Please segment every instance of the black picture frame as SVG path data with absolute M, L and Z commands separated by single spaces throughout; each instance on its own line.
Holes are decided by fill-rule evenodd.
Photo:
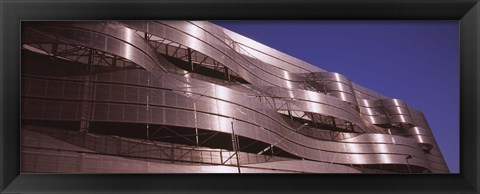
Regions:
M 52 0 L 26 1 L 0 0 L 1 37 L 0 41 L 1 75 L 0 93 L 1 98 L 0 127 L 1 148 L 0 157 L 0 188 L 2 193 L 65 193 L 78 192 L 107 193 L 130 192 L 134 193 L 155 192 L 242 193 L 246 192 L 259 193 L 389 193 L 421 192 L 442 193 L 479 193 L 479 118 L 480 10 L 480 3 L 476 0 L 383 0 L 348 0 L 326 1 L 299 0 L 295 1 L 263 0 L 259 1 L 249 0 L 218 0 L 140 1 L 79 1 L 75 0 L 61 1 Z M 20 174 L 20 47 L 21 21 L 30 20 L 144 20 L 147 19 L 210 20 L 225 19 L 229 20 L 248 19 L 310 20 L 333 19 L 368 20 L 372 19 L 393 20 L 408 20 L 412 19 L 433 20 L 460 20 L 460 56 L 461 60 L 460 93 L 460 174 L 399 174 L 395 175 L 377 174 L 294 174 L 290 175 L 254 174 L 235 175 L 231 174 L 90 174 L 77 175 L 73 174 Z

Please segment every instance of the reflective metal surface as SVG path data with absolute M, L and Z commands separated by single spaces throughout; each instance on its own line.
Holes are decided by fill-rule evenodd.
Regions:
M 224 134 L 226 142 L 244 146 L 247 151 L 239 150 L 234 146 L 229 150 L 238 162 L 231 164 L 237 166 L 239 172 L 269 172 L 273 171 L 290 172 L 366 172 L 387 166 L 386 172 L 395 172 L 401 169 L 418 172 L 449 172 L 423 114 L 401 100 L 389 98 L 354 83 L 341 74 L 328 72 L 208 22 L 166 21 L 105 21 L 101 22 L 33 22 L 25 26 L 22 41 L 24 52 L 33 52 L 32 59 L 39 53 L 55 58 L 65 65 L 87 65 L 89 73 L 53 74 L 35 70 L 34 66 L 43 64 L 42 60 L 27 59 L 21 64 L 26 67 L 22 77 L 22 120 L 58 123 L 66 121 L 94 126 L 112 126 L 116 123 L 133 124 L 146 127 L 147 141 L 150 136 L 150 127 L 165 126 L 172 128 L 171 142 L 184 131 L 195 131 L 194 138 L 186 141 L 199 146 L 199 130 L 217 134 Z M 238 172 L 228 165 L 223 168 L 175 164 L 173 168 L 181 172 Z M 275 149 L 290 161 L 260 161 L 251 154 L 263 156 L 267 153 L 275 154 Z M 64 54 L 75 49 L 75 57 Z M 210 143 L 211 148 L 226 146 Z M 101 153 L 106 153 L 93 147 L 88 149 Z M 86 59 L 82 52 L 91 52 Z M 254 150 L 251 145 L 257 145 L 259 150 Z M 256 158 L 254 162 L 249 162 L 251 157 Z M 209 155 L 218 152 L 210 150 Z M 357 165 L 364 169 L 358 171 Z M 248 146 L 241 144 L 248 141 Z M 125 64 L 121 68 L 119 62 Z M 97 55 L 101 57 L 95 61 Z

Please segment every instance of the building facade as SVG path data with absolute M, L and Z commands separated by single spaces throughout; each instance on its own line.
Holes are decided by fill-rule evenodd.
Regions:
M 87 22 L 22 22 L 22 92 L 22 172 L 115 173 L 133 172 L 138 173 L 389 173 L 449 173 L 448 168 L 423 114 L 400 99 L 392 99 L 354 83 L 341 74 L 329 72 L 273 49 L 209 22 L 195 21 L 91 21 Z

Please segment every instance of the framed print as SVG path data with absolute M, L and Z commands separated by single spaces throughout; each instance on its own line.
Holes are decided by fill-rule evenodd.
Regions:
M 2 193 L 47 192 L 266 192 L 355 192 L 478 192 L 478 98 L 479 8 L 478 1 L 421 1 L 365 2 L 289 1 L 277 2 L 162 2 L 75 2 L 2 2 L 2 49 L 1 185 Z M 427 25 L 418 21 L 408 21 L 423 29 L 427 36 L 414 38 L 406 31 L 401 32 L 402 39 L 416 43 L 404 48 L 397 46 L 394 50 L 421 73 L 416 80 L 426 79 L 439 85 L 416 91 L 409 87 L 413 97 L 405 101 L 369 88 L 342 73 L 352 68 L 332 72 L 322 69 L 322 65 L 313 65 L 270 45 L 255 41 L 262 37 L 234 27 L 241 21 L 255 23 L 249 27 L 288 35 L 272 41 L 305 41 L 310 45 L 321 45 L 319 41 L 298 36 L 288 37 L 289 29 L 326 37 L 325 32 L 305 27 L 312 23 L 326 20 L 338 23 L 347 20 L 352 22 L 391 23 L 412 19 L 432 22 Z M 427 103 L 425 99 L 440 111 L 432 117 L 452 119 L 453 129 L 444 134 L 454 134 L 459 122 L 460 141 L 454 141 L 455 135 L 450 135 L 452 148 L 459 144 L 461 158 L 447 158 L 431 128 L 433 122 L 412 102 Z M 344 31 L 330 31 L 331 34 L 349 34 L 332 42 L 351 46 L 360 40 L 356 35 L 363 32 L 351 30 L 350 34 Z M 402 90 L 393 84 L 396 75 L 415 81 L 415 76 L 395 70 L 383 78 L 387 89 Z M 450 39 L 437 39 L 435 24 L 450 22 Z M 422 67 L 405 54 L 415 53 L 416 58 L 442 58 L 433 65 Z M 291 27 L 266 27 L 280 21 L 292 23 Z M 457 64 L 459 58 L 460 68 L 442 69 L 442 63 Z M 460 99 L 459 105 L 447 106 L 449 102 L 435 99 Z M 377 67 L 364 76 L 383 75 Z M 345 56 L 361 55 L 362 49 L 354 52 L 342 51 Z M 460 160 L 460 168 L 451 166 L 451 160 Z M 384 31 L 381 38 L 398 32 Z M 423 47 L 421 40 L 435 46 Z M 389 55 L 386 60 L 399 60 Z M 367 29 L 364 34 L 373 37 Z

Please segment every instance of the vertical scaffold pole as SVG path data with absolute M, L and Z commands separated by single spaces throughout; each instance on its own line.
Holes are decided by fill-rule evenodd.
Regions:
M 240 165 L 239 160 L 238 150 L 238 146 L 236 137 L 233 124 L 233 117 L 231 121 L 232 135 L 232 146 L 234 150 L 236 157 L 238 172 L 239 173 L 241 173 Z
M 195 137 L 196 146 L 199 146 L 199 140 L 198 129 L 197 125 L 198 127 L 197 115 L 196 104 L 196 100 L 194 97 L 194 103 L 193 101 L 194 109 L 194 113 L 195 129 Z
M 149 114 L 150 116 L 149 107 L 149 103 L 150 97 L 149 99 L 150 92 L 148 92 L 147 95 L 146 104 L 147 118 L 146 133 L 146 137 L 148 141 L 149 139 L 149 125 L 150 119 Z M 151 85 L 150 81 L 150 77 L 148 75 L 147 80 L 147 85 L 149 86 Z M 145 36 L 147 36 L 146 34 L 145 32 Z
M 88 75 L 84 83 L 83 90 L 83 97 L 81 114 L 80 131 L 81 132 L 88 132 L 90 126 L 90 122 L 91 106 L 90 102 L 94 89 L 93 82 L 90 81 L 90 77 L 93 72 L 93 67 L 92 69 L 94 57 L 93 59 L 93 49 L 89 49 L 88 52 L 88 60 L 87 69 Z

